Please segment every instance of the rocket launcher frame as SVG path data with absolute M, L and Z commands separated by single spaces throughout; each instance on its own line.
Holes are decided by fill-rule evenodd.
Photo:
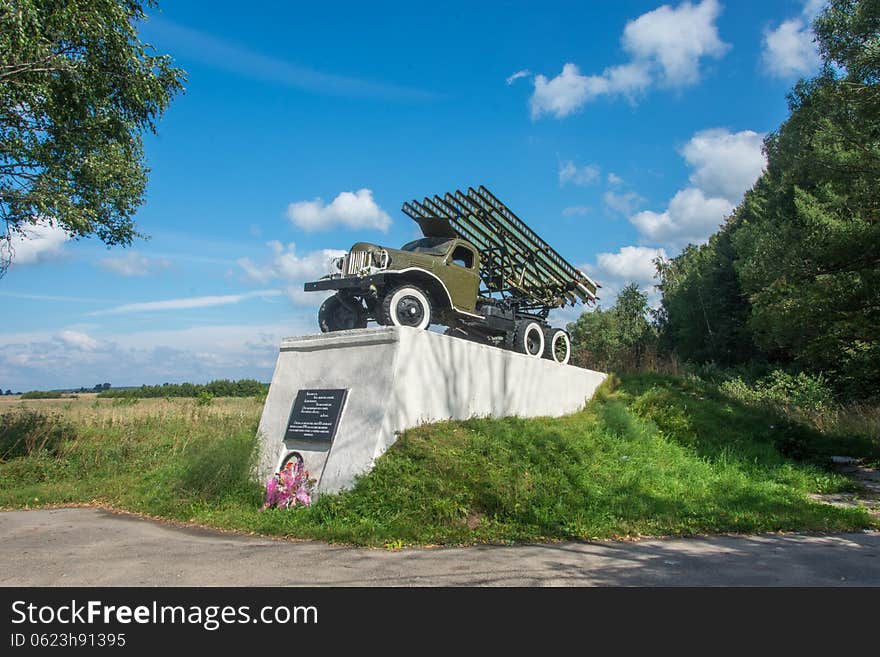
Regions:
M 478 249 L 481 259 L 480 276 L 484 289 L 480 291 L 485 297 L 494 295 L 515 303 L 520 309 L 546 312 L 555 307 L 573 306 L 579 302 L 587 304 L 596 301 L 599 285 L 567 261 L 483 185 L 477 189 L 468 188 L 467 192 L 458 191 L 403 204 L 402 211 L 419 224 L 425 236 L 456 236 L 471 243 Z

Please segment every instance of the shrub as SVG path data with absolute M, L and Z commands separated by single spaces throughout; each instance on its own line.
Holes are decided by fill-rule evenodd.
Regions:
M 65 397 L 64 393 L 59 392 L 34 390 L 23 393 L 20 397 L 21 400 L 52 399 L 59 399 Z
M 75 429 L 60 416 L 47 414 L 36 411 L 25 410 L 7 413 L 0 416 L 0 461 L 34 454 L 41 451 L 55 455 L 63 440 L 74 437 Z
M 746 402 L 771 404 L 796 407 L 805 410 L 818 412 L 831 409 L 834 405 L 833 392 L 825 376 L 821 374 L 812 375 L 802 372 L 793 375 L 777 368 L 750 386 L 740 376 L 721 383 L 720 388 L 723 393 Z
M 113 399 L 112 404 L 113 407 L 124 407 L 133 406 L 140 402 L 138 398 L 130 396 L 121 396 Z

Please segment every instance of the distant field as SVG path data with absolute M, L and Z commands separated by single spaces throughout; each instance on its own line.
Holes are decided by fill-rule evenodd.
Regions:
M 97 392 L 91 392 L 87 393 L 73 393 L 65 397 L 58 399 L 22 399 L 19 394 L 8 396 L 6 395 L 0 396 L 0 412 L 10 407 L 13 407 L 20 402 L 31 404 L 35 403 L 68 402 L 85 399 L 94 400 L 97 396 Z
M 792 421 L 771 409 L 751 407 L 721 394 L 712 384 L 671 377 L 649 375 L 627 377 L 604 387 L 585 411 L 561 418 L 474 420 L 426 425 L 406 432 L 351 492 L 324 496 L 308 509 L 258 511 L 264 496 L 262 485 L 250 479 L 262 398 L 219 398 L 200 403 L 197 399 L 100 399 L 90 393 L 68 400 L 1 401 L 0 410 L 0 507 L 36 507 L 51 504 L 101 504 L 176 520 L 249 532 L 371 545 L 446 544 L 785 530 L 835 531 L 878 526 L 864 509 L 841 509 L 811 500 L 809 494 L 852 490 L 853 483 L 827 466 L 827 454 L 876 455 L 876 442 L 846 434 L 832 434 Z
M 0 397 L 0 414 L 15 410 L 27 409 L 58 415 L 72 422 L 89 427 L 102 426 L 108 423 L 146 419 L 152 422 L 178 420 L 194 409 L 199 409 L 199 416 L 217 418 L 229 415 L 246 415 L 257 421 L 262 408 L 262 400 L 245 397 L 214 398 L 209 406 L 199 405 L 196 399 L 185 398 L 109 399 L 100 399 L 97 393 L 88 392 L 62 399 L 43 399 L 21 400 L 17 395 Z

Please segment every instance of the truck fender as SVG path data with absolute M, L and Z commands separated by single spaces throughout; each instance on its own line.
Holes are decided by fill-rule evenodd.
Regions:
M 389 283 L 397 279 L 401 282 L 410 282 L 420 287 L 430 294 L 432 302 L 439 309 L 453 309 L 457 312 L 474 317 L 482 317 L 482 316 L 460 310 L 453 306 L 450 291 L 440 278 L 424 269 L 414 267 L 393 271 L 383 271 Z

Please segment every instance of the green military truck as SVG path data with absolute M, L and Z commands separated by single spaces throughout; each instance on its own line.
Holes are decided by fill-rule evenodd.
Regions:
M 447 327 L 446 334 L 565 363 L 569 361 L 571 353 L 570 337 L 564 329 L 551 327 L 547 320 L 551 309 L 596 302 L 598 285 L 582 272 L 573 267 L 483 186 L 403 204 L 402 211 L 418 223 L 424 236 L 397 249 L 364 242 L 355 243 L 349 252 L 333 262 L 334 272 L 305 286 L 305 291 L 337 291 L 322 304 L 318 316 L 320 329 L 326 332 L 366 327 L 369 320 L 385 325 L 426 329 L 433 324 Z

